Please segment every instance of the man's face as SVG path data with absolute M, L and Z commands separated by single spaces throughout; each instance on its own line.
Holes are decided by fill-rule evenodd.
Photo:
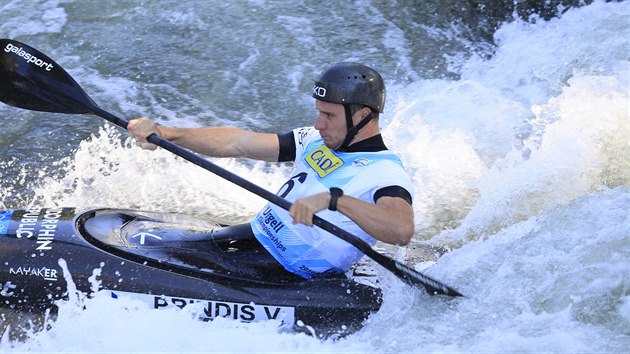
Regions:
M 345 113 L 343 105 L 334 103 L 325 102 L 320 100 L 316 100 L 316 107 L 318 114 L 314 127 L 319 131 L 320 135 L 323 139 L 326 146 L 334 151 L 341 146 L 346 136 L 347 132 Z

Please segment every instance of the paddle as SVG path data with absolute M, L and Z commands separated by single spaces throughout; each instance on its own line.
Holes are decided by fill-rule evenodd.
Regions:
M 126 129 L 128 122 L 100 108 L 61 66 L 37 50 L 17 41 L 6 39 L 0 39 L 0 101 L 13 106 L 29 110 L 73 114 L 94 114 Z M 312 223 L 344 240 L 412 286 L 424 286 L 429 294 L 444 294 L 452 296 L 463 296 L 458 291 L 376 251 L 366 242 L 315 215 Z M 205 169 L 254 193 L 286 210 L 290 209 L 292 203 L 216 165 L 194 153 L 152 133 L 147 140 Z

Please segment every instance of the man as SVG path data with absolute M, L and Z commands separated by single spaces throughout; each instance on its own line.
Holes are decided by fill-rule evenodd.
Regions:
M 388 151 L 380 135 L 379 118 L 385 104 L 385 88 L 381 76 L 373 69 L 357 63 L 338 63 L 325 70 L 315 83 L 312 94 L 318 114 L 314 127 L 296 129 L 286 134 L 255 133 L 229 127 L 173 128 L 158 126 L 146 118 L 132 120 L 127 128 L 143 148 L 153 149 L 157 148 L 145 138 L 154 133 L 179 145 L 205 155 L 215 157 L 245 157 L 267 161 L 295 161 L 294 175 L 280 189 L 278 194 L 294 204 L 288 212 L 270 203 L 264 207 L 245 229 L 257 239 L 274 259 L 287 270 L 305 278 L 344 272 L 363 256 L 358 250 L 344 241 L 312 225 L 314 213 L 373 245 L 378 240 L 391 244 L 406 245 L 414 233 L 414 213 L 411 205 L 413 186 L 398 157 Z

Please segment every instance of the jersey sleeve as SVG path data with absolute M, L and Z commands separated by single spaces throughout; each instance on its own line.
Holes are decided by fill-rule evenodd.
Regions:
M 406 189 L 398 185 L 392 185 L 378 189 L 375 193 L 373 199 L 375 203 L 379 198 L 387 196 L 390 197 L 396 197 L 404 199 L 408 203 L 412 206 L 412 200 L 411 193 Z
M 369 172 L 361 175 L 356 181 L 360 184 L 364 183 L 370 186 L 370 200 L 375 202 L 379 198 L 385 196 L 399 197 L 402 198 L 411 204 L 414 197 L 414 187 L 411 179 L 402 166 L 392 161 L 383 161 L 371 168 Z
M 296 150 L 295 137 L 292 131 L 284 134 L 278 134 L 279 145 L 279 149 L 278 162 L 282 162 L 295 161 L 296 155 L 295 156 Z
M 319 137 L 317 130 L 312 127 L 301 127 L 303 128 L 298 128 L 288 133 L 282 134 L 278 134 L 279 144 L 279 151 L 278 162 L 282 162 L 295 161 L 297 157 L 301 156 L 308 144 Z

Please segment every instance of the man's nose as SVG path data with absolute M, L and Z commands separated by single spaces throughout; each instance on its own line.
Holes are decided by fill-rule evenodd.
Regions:
M 326 123 L 324 118 L 320 115 L 316 118 L 316 119 L 314 127 L 317 130 L 325 130 L 326 126 Z

